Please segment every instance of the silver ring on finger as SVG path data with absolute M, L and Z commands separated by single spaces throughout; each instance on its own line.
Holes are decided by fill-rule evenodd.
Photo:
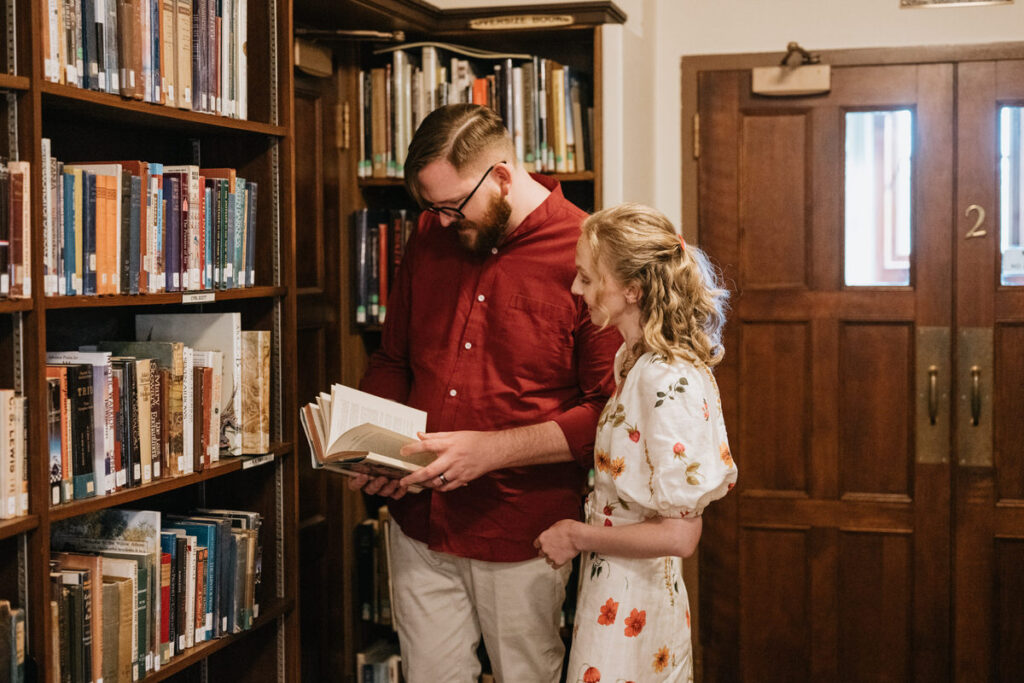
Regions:
M 450 483 L 449 482 L 444 473 L 440 473 L 438 477 L 443 485 L 447 485 Z

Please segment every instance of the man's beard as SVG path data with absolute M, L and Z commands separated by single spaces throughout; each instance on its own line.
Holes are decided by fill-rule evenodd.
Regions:
M 507 199 L 499 194 L 492 201 L 483 219 L 479 223 L 463 219 L 452 226 L 457 230 L 458 238 L 463 247 L 475 255 L 484 256 L 500 243 L 506 232 L 512 209 Z

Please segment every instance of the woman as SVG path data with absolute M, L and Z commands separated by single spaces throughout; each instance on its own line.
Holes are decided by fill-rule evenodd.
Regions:
M 554 568 L 583 553 L 574 634 L 568 672 L 568 681 L 692 681 L 688 600 L 681 575 L 682 558 L 693 554 L 701 533 L 701 515 L 706 504 L 725 495 L 737 479 L 737 470 L 729 451 L 718 388 L 710 368 L 722 360 L 721 336 L 728 296 L 702 252 L 686 244 L 664 215 L 647 207 L 628 203 L 598 212 L 584 222 L 576 253 L 577 274 L 571 290 L 586 300 L 595 324 L 616 327 L 625 339 L 615 358 L 617 388 L 600 417 L 595 445 L 595 486 L 586 503 L 586 523 L 563 519 L 544 531 L 534 544 Z

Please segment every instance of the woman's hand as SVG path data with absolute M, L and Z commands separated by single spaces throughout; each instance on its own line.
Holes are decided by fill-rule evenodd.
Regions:
M 574 520 L 564 519 L 557 522 L 539 535 L 534 542 L 534 547 L 538 548 L 538 555 L 545 558 L 548 563 L 554 568 L 560 567 L 572 560 L 581 550 L 578 544 L 578 532 L 586 525 Z

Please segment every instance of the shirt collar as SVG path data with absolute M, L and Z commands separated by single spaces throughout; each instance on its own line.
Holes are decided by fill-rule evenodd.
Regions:
M 548 222 L 556 213 L 565 200 L 559 181 L 549 176 L 530 172 L 531 177 L 551 192 L 545 200 L 528 215 L 512 233 L 508 235 L 499 248 L 511 241 L 529 233 Z

